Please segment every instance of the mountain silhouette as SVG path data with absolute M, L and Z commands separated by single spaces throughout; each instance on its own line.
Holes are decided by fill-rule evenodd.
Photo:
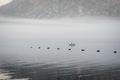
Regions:
M 69 17 L 73 17 L 90 16 L 120 16 L 120 0 L 12 0 L 14 1 L 9 4 L 1 7 L 0 8 L 0 16 L 5 17 L 16 17 L 33 18 L 58 18 Z

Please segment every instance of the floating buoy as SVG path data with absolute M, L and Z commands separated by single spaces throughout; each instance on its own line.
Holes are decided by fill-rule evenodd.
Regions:
M 85 49 L 81 49 L 81 51 L 85 51 Z
M 40 49 L 40 47 L 37 48 Z
M 50 49 L 50 47 L 46 48 L 49 49 Z
M 114 51 L 114 53 L 117 53 L 117 51 Z
M 57 48 L 57 50 L 60 50 L 60 48 Z
M 100 52 L 100 50 L 95 51 L 98 52 Z

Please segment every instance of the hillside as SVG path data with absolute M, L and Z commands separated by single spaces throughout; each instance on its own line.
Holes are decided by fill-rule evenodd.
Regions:
M 0 16 L 5 17 L 18 17 L 35 18 L 56 18 L 69 17 L 73 17 L 90 16 L 120 16 L 120 0 L 13 0 L 13 2 L 7 5 L 0 7 Z

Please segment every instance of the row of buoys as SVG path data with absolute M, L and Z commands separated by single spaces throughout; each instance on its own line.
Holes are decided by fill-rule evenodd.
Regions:
M 96 50 L 96 52 L 102 52 L 100 50 Z M 70 48 L 67 50 L 71 51 L 73 49 Z M 81 49 L 81 51 L 85 51 L 85 49 Z M 113 51 L 113 53 L 117 53 L 117 51 Z M 51 47 L 47 47 L 48 51 L 50 48 Z M 57 48 L 57 50 L 60 50 L 60 48 Z M 29 48 L 34 48 L 32 46 Z M 41 47 L 38 47 L 39 50 Z

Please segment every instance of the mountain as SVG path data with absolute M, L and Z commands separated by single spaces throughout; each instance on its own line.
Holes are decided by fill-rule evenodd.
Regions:
M 9 4 L 1 7 L 0 8 L 0 16 L 5 17 L 16 17 L 33 18 L 58 18 L 69 17 L 73 17 L 90 16 L 118 16 L 116 17 L 120 16 L 120 0 L 12 0 L 14 1 Z

